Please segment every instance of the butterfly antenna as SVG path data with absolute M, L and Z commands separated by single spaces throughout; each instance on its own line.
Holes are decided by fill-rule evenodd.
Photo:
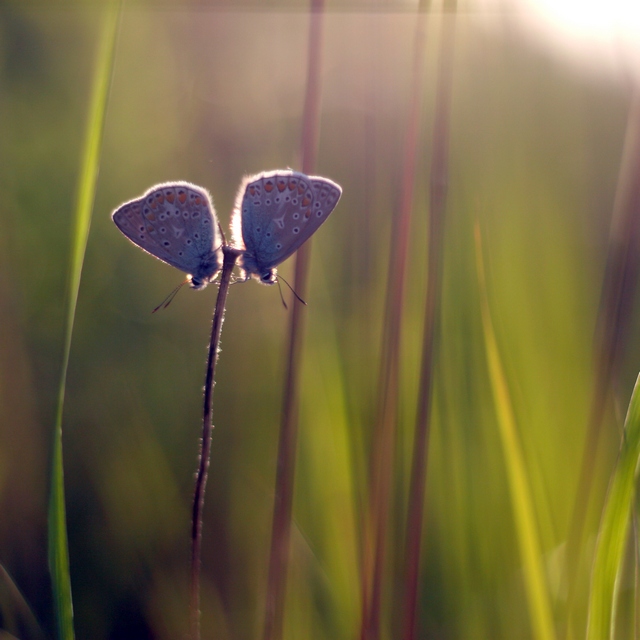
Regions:
M 282 280 L 287 286 L 298 300 L 300 302 L 306 306 L 307 304 L 296 292 L 290 284 L 280 275 L 277 276 L 277 280 L 279 287 L 279 281 Z M 286 304 L 285 303 L 285 308 L 287 308 Z M 282 296 L 282 291 L 281 293 L 281 298 Z M 283 302 L 284 304 L 284 300 L 283 298 Z
M 278 285 L 278 288 L 280 295 L 282 303 L 285 309 L 288 310 L 288 307 L 284 298 L 279 280 L 278 278 L 276 281 Z
M 157 312 L 160 308 L 166 309 L 175 297 L 182 286 L 188 283 L 190 279 L 187 279 L 181 283 L 176 287 L 172 291 L 152 312 L 153 313 Z

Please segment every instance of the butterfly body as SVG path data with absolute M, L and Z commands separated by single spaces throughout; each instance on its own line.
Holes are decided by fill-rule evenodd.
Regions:
M 265 284 L 274 284 L 277 279 L 275 267 L 295 252 L 321 225 L 335 207 L 343 190 L 335 183 L 325 178 L 310 176 L 294 171 L 279 170 L 259 174 L 245 179 L 239 190 L 232 218 L 232 225 L 235 241 L 244 247 L 240 261 L 240 265 L 245 274 L 245 280 L 252 276 Z
M 209 195 L 204 189 L 185 182 L 173 182 L 154 186 L 141 197 L 125 203 L 113 212 L 112 219 L 124 235 L 141 248 L 161 260 L 190 275 L 190 284 L 195 289 L 201 289 L 207 286 L 221 268 L 220 248 L 222 244 L 214 209 Z

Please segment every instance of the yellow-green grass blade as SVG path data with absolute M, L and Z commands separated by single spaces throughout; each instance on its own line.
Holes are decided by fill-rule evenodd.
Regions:
M 66 524 L 62 439 L 62 421 L 67 372 L 80 279 L 89 230 L 98 172 L 104 122 L 115 53 L 115 47 L 120 4 L 119 0 L 112 0 L 107 6 L 103 22 L 95 68 L 77 189 L 76 206 L 72 235 L 71 260 L 66 292 L 67 310 L 62 363 L 53 438 L 50 497 L 49 502 L 48 529 L 49 533 L 48 550 L 58 637 L 62 640 L 74 639 L 73 613 Z
M 487 296 L 479 228 L 476 225 L 476 253 L 480 303 L 485 347 L 489 370 L 490 382 L 495 402 L 499 429 L 515 521 L 515 526 L 523 569 L 523 575 L 533 633 L 533 637 L 543 640 L 556 638 L 548 587 L 546 580 L 536 518 L 528 475 L 518 433 L 508 385 L 503 368 L 493 327 Z
M 614 639 L 617 598 L 621 571 L 635 492 L 635 482 L 640 456 L 640 375 L 635 385 L 625 422 L 624 439 L 617 464 L 612 477 L 599 531 L 592 574 L 587 635 L 588 640 L 601 640 L 608 637 Z

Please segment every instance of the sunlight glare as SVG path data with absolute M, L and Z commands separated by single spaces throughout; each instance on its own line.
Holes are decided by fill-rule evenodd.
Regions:
M 552 41 L 556 49 L 560 49 L 574 57 L 578 56 L 593 69 L 621 65 L 627 73 L 635 74 L 640 80 L 640 0 L 518 0 L 521 7 L 525 10 L 528 26 L 541 35 Z
M 640 35 L 640 1 L 632 0 L 528 0 L 536 9 L 547 16 L 566 31 L 577 35 L 596 36 L 612 36 L 628 34 Z

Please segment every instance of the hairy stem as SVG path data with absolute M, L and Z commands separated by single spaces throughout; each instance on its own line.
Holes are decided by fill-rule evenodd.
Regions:
M 191 594 L 190 611 L 192 640 L 200 640 L 200 579 L 202 527 L 204 500 L 210 458 L 212 430 L 212 400 L 218 352 L 225 307 L 232 271 L 241 252 L 237 249 L 224 245 L 223 250 L 224 258 L 218 293 L 213 317 L 207 364 L 204 390 L 202 435 L 192 512 Z

